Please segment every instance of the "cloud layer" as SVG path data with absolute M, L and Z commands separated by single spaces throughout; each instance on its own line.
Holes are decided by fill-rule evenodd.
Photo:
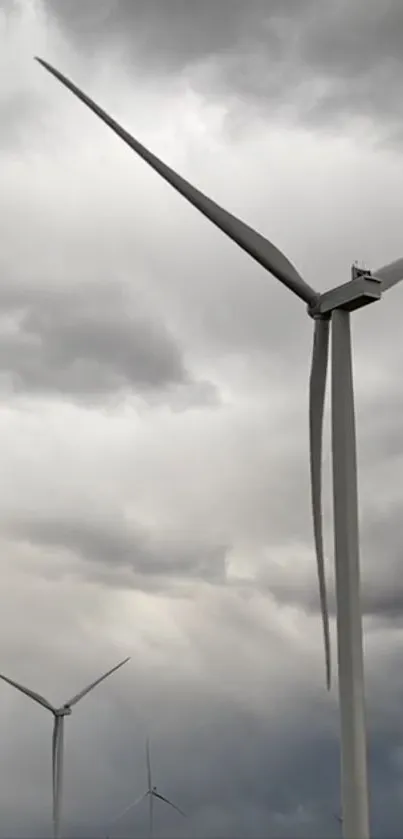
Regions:
M 142 792 L 145 782 L 145 737 L 149 733 L 157 787 L 189 814 L 186 820 L 161 808 L 156 811 L 157 835 L 191 837 L 334 837 L 340 834 L 337 685 L 326 695 L 309 497 L 307 389 L 313 327 L 302 305 L 185 203 L 32 60 L 35 53 L 56 64 L 161 157 L 216 200 L 270 237 L 319 291 L 346 280 L 355 259 L 373 269 L 401 255 L 402 190 L 400 73 L 402 8 L 399 2 L 355 4 L 269 3 L 97 2 L 96 7 L 78 2 L 0 2 L 0 182 L 0 245 L 1 529 L 0 671 L 59 702 L 127 654 L 132 661 L 74 711 L 66 732 L 65 836 L 104 836 L 109 820 Z M 403 590 L 400 582 L 402 478 L 401 289 L 395 289 L 380 303 L 353 316 L 356 383 L 373 837 L 391 838 L 402 834 L 401 641 Z M 4 683 L 0 688 L 2 836 L 44 836 L 50 834 L 50 718 Z M 325 518 L 334 659 L 336 655 L 329 423 L 327 419 L 325 447 Z M 141 805 L 116 827 L 116 836 L 146 836 L 147 808 Z

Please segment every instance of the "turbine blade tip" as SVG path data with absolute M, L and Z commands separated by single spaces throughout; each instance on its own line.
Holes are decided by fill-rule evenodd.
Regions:
M 45 69 L 49 72 L 53 74 L 54 74 L 54 71 L 52 66 L 46 61 L 45 60 L 38 56 L 34 56 L 34 60 L 35 60 Z

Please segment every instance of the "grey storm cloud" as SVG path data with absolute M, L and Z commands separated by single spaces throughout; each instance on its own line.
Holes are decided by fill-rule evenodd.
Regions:
M 98 580 L 107 584 L 156 591 L 167 591 L 181 581 L 198 580 L 219 584 L 226 581 L 226 546 L 197 542 L 193 536 L 186 538 L 183 533 L 159 533 L 155 529 L 150 532 L 141 527 L 125 521 L 108 520 L 106 516 L 99 520 L 93 519 L 89 513 L 80 520 L 56 519 L 43 521 L 38 517 L 30 521 L 18 521 L 9 525 L 9 532 L 14 538 L 24 540 L 43 548 L 60 550 L 70 552 L 80 561 L 84 561 L 84 569 L 81 563 L 77 572 L 90 579 Z
M 333 814 L 338 812 L 338 748 L 333 724 L 308 689 L 306 698 L 311 700 L 311 710 L 285 699 L 288 710 L 287 719 L 268 719 L 245 708 L 234 687 L 231 695 L 210 679 L 208 689 L 195 678 L 184 681 L 182 676 L 167 672 L 162 679 L 151 668 L 146 679 L 146 670 L 135 662 L 129 664 L 123 680 L 100 693 L 91 708 L 84 705 L 68 722 L 66 734 L 66 765 L 68 800 L 77 802 L 66 819 L 67 836 L 91 837 L 105 835 L 109 819 L 143 791 L 145 780 L 144 751 L 145 730 L 151 733 L 152 765 L 157 786 L 189 813 L 184 823 L 168 811 L 157 809 L 155 821 L 163 835 L 203 839 L 207 836 L 241 839 L 246 835 L 259 839 L 267 834 L 280 839 L 330 839 L 340 834 Z M 395 798 L 401 776 L 396 770 L 399 743 L 391 725 L 386 731 L 375 726 L 370 744 L 376 766 L 376 792 L 372 802 L 375 836 L 399 837 L 398 819 L 402 816 L 401 804 L 396 808 Z M 31 709 L 29 724 L 36 722 L 34 737 L 21 713 L 25 700 L 22 696 L 11 716 L 20 713 L 21 733 L 27 737 L 30 751 L 34 742 L 42 761 L 36 764 L 34 791 L 46 786 L 46 736 L 50 733 L 46 714 L 39 709 Z M 140 806 L 113 829 L 115 837 L 146 836 L 148 811 Z M 31 822 L 29 835 L 40 836 L 48 825 L 38 810 Z M 33 769 L 32 757 L 23 765 L 20 755 L 12 760 L 20 770 L 22 783 Z M 134 698 L 121 695 L 122 683 L 134 684 Z M 82 739 L 93 744 L 91 753 L 81 754 Z M 7 806 L 2 813 L 4 829 L 11 823 Z M 62 696 L 68 682 L 65 678 L 56 695 Z M 270 681 L 265 679 L 260 686 L 268 690 L 270 704 Z M 387 814 L 380 824 L 378 813 L 382 808 Z M 164 703 L 158 702 L 157 691 L 163 691 Z M 40 689 L 37 676 L 32 686 Z M 26 824 L 21 816 L 19 824 L 26 829 Z M 102 750 L 99 744 L 99 734 L 102 730 Z M 316 731 L 311 728 L 315 715 Z M 393 818 L 389 808 L 393 802 Z
M 42 110 L 43 106 L 40 97 L 30 92 L 20 91 L 3 98 L 0 92 L 0 125 L 1 129 L 0 144 L 0 148 L 4 151 L 15 151 L 16 147 L 26 140 L 24 132 L 38 117 L 38 113 Z
M 34 394 L 58 393 L 84 401 L 96 401 L 109 395 L 124 395 L 131 391 L 146 396 L 171 387 L 180 386 L 190 390 L 189 399 L 192 403 L 192 389 L 198 400 L 214 401 L 214 386 L 208 383 L 198 388 L 187 369 L 179 346 L 162 322 L 158 322 L 152 314 L 136 311 L 136 301 L 128 299 L 124 289 L 118 283 L 113 286 L 98 281 L 97 285 L 76 282 L 68 289 L 37 288 L 33 290 L 3 287 L 0 293 L 0 318 L 2 322 L 0 341 L 0 371 L 5 385 L 8 381 L 16 392 L 30 392 Z
M 321 839 L 340 836 L 337 685 L 326 695 L 310 512 L 307 395 L 312 325 L 299 303 L 186 205 L 31 60 L 36 53 L 58 66 L 165 160 L 219 202 L 274 239 L 315 287 L 322 289 L 345 279 L 352 260 L 364 254 L 372 267 L 400 255 L 401 165 L 388 148 L 369 149 L 371 134 L 357 145 L 350 117 L 377 119 L 377 134 L 396 138 L 400 122 L 401 3 L 239 2 L 80 2 L 33 0 L 13 4 L 0 2 L 0 37 L 7 36 L 0 54 L 1 280 L 0 286 L 1 488 L 0 672 L 60 700 L 127 654 L 132 658 L 124 673 L 76 710 L 66 730 L 65 837 L 105 836 L 107 821 L 145 788 L 144 740 L 150 734 L 156 784 L 190 815 L 183 821 L 161 807 L 155 818 L 160 835 L 186 838 Z M 401 839 L 403 765 L 401 635 L 403 599 L 401 576 L 402 401 L 401 396 L 401 291 L 354 319 L 366 650 L 374 839 Z M 47 714 L 0 683 L 0 833 L 10 839 L 48 835 L 50 822 L 50 726 Z M 331 489 L 327 428 L 324 503 L 329 583 L 333 597 Z M 115 832 L 118 836 L 146 836 L 147 809 L 138 808 Z M 231 137 L 213 108 L 237 113 L 249 130 Z M 278 114 L 314 129 L 283 131 Z M 331 136 L 337 122 L 340 144 Z
M 169 5 L 160 0 L 145 4 L 128 0 L 101 0 L 95 7 L 75 0 L 44 0 L 49 19 L 57 22 L 83 53 L 108 51 L 133 65 L 132 73 L 147 74 L 185 73 L 211 96 L 226 97 L 235 97 L 241 111 L 249 105 L 266 113 L 279 113 L 310 125 L 331 124 L 340 126 L 361 117 L 369 118 L 373 124 L 368 133 L 384 139 L 400 140 L 403 113 L 400 92 L 400 78 L 402 70 L 401 32 L 403 25 L 403 7 L 399 0 L 392 0 L 349 3 L 345 0 L 337 3 L 258 1 L 247 4 L 233 0 L 206 0 L 204 4 L 191 5 L 182 0 L 172 0 Z
M 135 61 L 148 55 L 151 62 L 162 70 L 179 71 L 207 57 L 242 49 L 254 40 L 258 43 L 264 38 L 261 28 L 262 21 L 279 18 L 289 22 L 295 15 L 300 20 L 310 13 L 314 4 L 309 0 L 303 8 L 297 0 L 291 0 L 286 6 L 279 0 L 272 0 L 268 3 L 258 0 L 248 7 L 239 0 L 232 2 L 209 2 L 191 6 L 184 0 L 175 0 L 168 6 L 159 0 L 151 0 L 145 5 L 135 0 L 103 0 L 95 7 L 82 5 L 76 0 L 52 3 L 45 0 L 44 6 L 50 19 L 58 21 L 77 41 L 84 50 L 90 42 L 95 49 L 111 46 L 114 42 L 123 43 Z
M 337 806 L 337 748 L 332 737 L 323 732 L 315 738 L 308 761 L 306 755 L 307 739 L 299 735 L 293 744 L 298 725 L 275 729 L 249 714 L 235 701 L 224 701 L 219 690 L 213 690 L 210 696 L 198 693 L 197 684 L 185 687 L 180 681 L 176 687 L 168 679 L 164 686 L 165 710 L 154 728 L 156 737 L 151 738 L 152 765 L 158 787 L 173 800 L 179 802 L 189 815 L 183 822 L 161 808 L 156 808 L 155 821 L 163 835 L 185 837 L 190 835 L 202 839 L 207 836 L 242 838 L 246 835 L 260 839 L 266 832 L 281 839 L 289 837 L 335 837 L 333 813 Z M 138 730 L 130 743 L 121 735 L 111 713 L 112 703 L 104 708 L 99 700 L 95 715 L 87 707 L 70 720 L 66 734 L 66 771 L 71 779 L 68 790 L 80 801 L 80 784 L 88 785 L 86 773 L 91 770 L 91 762 L 85 757 L 75 779 L 69 767 L 77 754 L 79 738 L 86 731 L 94 736 L 101 727 L 105 732 L 103 753 L 99 755 L 87 801 L 85 820 L 72 812 L 66 822 L 68 835 L 74 837 L 92 837 L 105 834 L 110 818 L 140 793 L 145 785 L 144 740 L 139 729 L 146 722 L 148 714 L 140 710 L 130 713 L 130 708 L 123 704 L 119 707 L 120 731 L 136 722 Z M 147 808 L 141 806 L 114 827 L 113 835 L 118 838 L 134 835 L 145 836 L 147 829 Z M 139 687 L 138 702 L 154 710 L 155 705 L 151 692 Z M 47 823 L 37 815 L 31 826 L 30 835 L 40 836 Z M 283 754 L 285 744 L 294 751 L 293 771 L 290 776 Z M 104 765 L 108 765 L 113 781 L 103 801 Z M 185 689 L 186 705 L 193 706 L 195 725 L 188 718 L 180 692 Z M 319 811 L 316 803 L 319 788 L 326 794 Z M 46 729 L 39 718 L 43 740 Z M 302 779 L 304 806 L 300 805 Z M 171 733 L 158 736 L 163 727 Z M 334 786 L 336 795 L 326 793 Z M 45 782 L 45 772 L 39 774 Z M 3 824 L 7 827 L 7 812 Z
M 385 628 L 401 627 L 403 619 L 403 585 L 401 577 L 401 567 L 403 559 L 403 525 L 399 492 L 384 493 L 380 486 L 378 501 L 375 497 L 367 503 L 361 505 L 360 525 L 361 529 L 362 609 L 365 617 L 372 620 L 380 621 Z M 308 613 L 319 614 L 319 605 L 315 579 L 315 568 L 311 558 L 302 565 L 298 565 L 294 575 L 289 575 L 284 567 L 275 563 L 281 540 L 278 545 L 273 545 L 270 549 L 267 563 L 262 567 L 254 584 L 260 589 L 266 589 L 278 603 L 304 609 Z M 330 527 L 331 519 L 330 514 L 327 523 L 328 538 L 327 565 L 329 596 L 329 610 L 335 619 L 336 609 L 333 568 L 333 551 L 332 536 Z M 309 547 L 309 534 L 300 523 L 299 539 Z M 292 557 L 293 547 L 291 542 L 288 553 Z M 361 477 L 364 484 L 366 477 L 365 471 Z M 400 446 L 399 461 L 402 455 L 402 447 Z M 301 494 L 302 483 L 296 496 Z M 386 488 L 388 489 L 387 476 L 385 476 Z

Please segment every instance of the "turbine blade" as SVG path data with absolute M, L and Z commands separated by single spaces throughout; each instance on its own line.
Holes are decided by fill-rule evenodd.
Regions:
M 322 520 L 322 445 L 324 409 L 329 343 L 329 333 L 330 321 L 327 319 L 315 318 L 314 338 L 310 380 L 309 413 L 311 490 L 314 536 L 320 599 L 324 639 L 326 670 L 326 682 L 329 691 L 331 683 L 331 660 L 330 637 L 323 541 Z
M 389 290 L 403 279 L 403 258 L 401 258 L 372 272 L 373 276 L 381 280 L 382 282 L 382 292 Z
M 152 789 L 152 778 L 151 769 L 150 750 L 149 739 L 147 736 L 146 745 L 146 751 L 147 773 L 147 778 L 148 790 L 151 791 Z
M 81 691 L 67 702 L 64 704 L 68 707 L 71 707 L 81 700 L 85 696 L 103 681 L 130 660 L 129 656 L 109 670 L 96 680 Z
M 54 713 L 54 708 L 44 697 L 28 688 L 5 676 L 0 673 L 0 679 L 7 683 L 33 700 L 44 707 Z
M 45 61 L 37 57 L 36 60 L 74 94 L 105 123 L 156 172 L 191 204 L 254 259 L 309 305 L 313 304 L 319 296 L 303 279 L 289 260 L 268 240 L 239 219 L 225 210 L 192 185 L 164 163 L 124 129 L 90 98 L 65 76 Z
M 142 800 L 146 798 L 148 794 L 148 791 L 139 797 L 133 802 L 127 806 L 110 822 L 110 826 L 112 826 L 122 818 L 127 813 L 139 804 Z
M 56 715 L 54 724 L 52 750 L 53 795 L 53 819 L 54 839 L 59 839 L 60 835 L 61 811 L 63 787 L 63 756 L 64 734 L 64 718 Z
M 167 798 L 162 795 L 159 793 L 154 791 L 152 794 L 155 798 L 157 798 L 166 803 L 181 814 L 181 815 L 185 817 L 186 815 L 183 810 L 182 810 L 176 805 Z

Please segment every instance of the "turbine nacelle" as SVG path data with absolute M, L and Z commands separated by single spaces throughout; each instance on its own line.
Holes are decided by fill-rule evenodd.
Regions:
M 54 716 L 57 717 L 64 717 L 72 714 L 72 709 L 69 704 L 68 706 L 67 704 L 59 708 L 54 710 Z
M 382 289 L 382 281 L 368 271 L 353 266 L 352 273 L 353 275 L 350 281 L 323 293 L 318 298 L 313 304 L 308 304 L 307 309 L 309 315 L 313 318 L 330 317 L 331 313 L 335 309 L 342 309 L 346 311 L 353 311 L 381 299 Z

